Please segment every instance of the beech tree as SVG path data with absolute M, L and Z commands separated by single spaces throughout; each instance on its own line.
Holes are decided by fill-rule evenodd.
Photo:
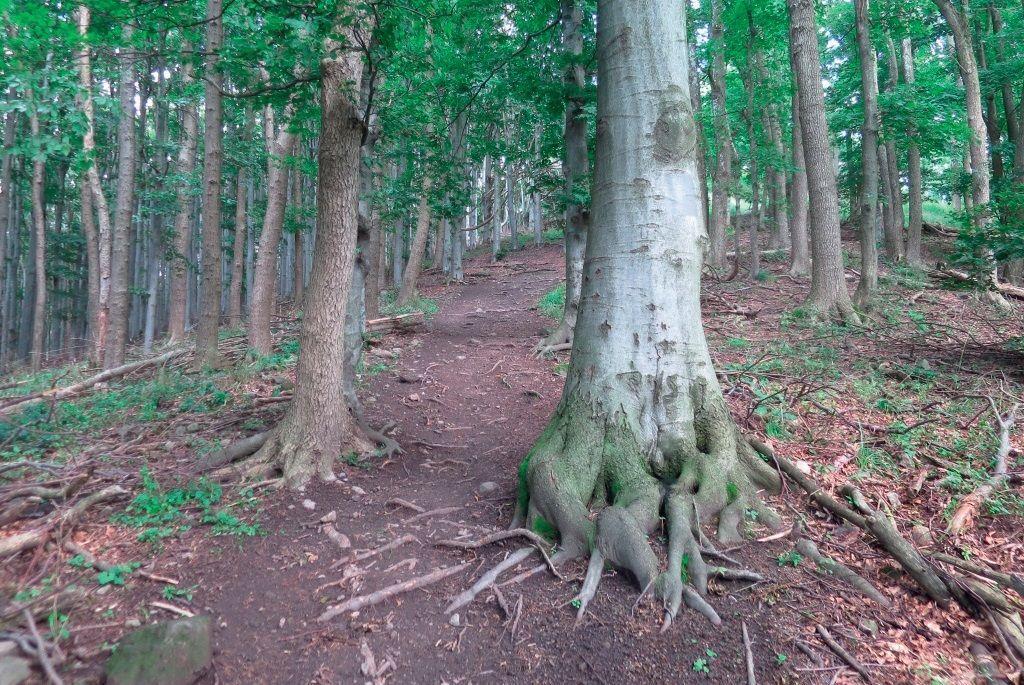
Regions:
M 706 229 L 696 172 L 696 131 L 689 93 L 686 27 L 683 5 L 674 1 L 600 0 L 598 7 L 597 53 L 598 69 L 597 141 L 590 228 L 584 264 L 580 308 L 565 389 L 555 414 L 521 466 L 517 520 L 527 520 L 533 528 L 556 530 L 560 540 L 556 561 L 590 553 L 590 566 L 579 598 L 581 615 L 593 597 L 606 560 L 631 572 L 642 589 L 650 585 L 664 601 L 668 623 L 683 601 L 718 622 L 717 613 L 703 599 L 707 574 L 693 525 L 718 517 L 719 538 L 736 541 L 745 509 L 752 507 L 768 513 L 760 501 L 760 490 L 779 486 L 776 474 L 757 457 L 733 424 L 714 371 L 700 319 L 700 278 Z M 648 541 L 664 507 L 668 520 L 668 568 L 663 571 Z M 685 557 L 692 586 L 681 581 Z M 590 519 L 592 508 L 600 508 L 596 521 Z

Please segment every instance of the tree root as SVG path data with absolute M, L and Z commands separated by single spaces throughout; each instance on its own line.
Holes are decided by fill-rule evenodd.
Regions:
M 428 574 L 395 584 L 369 594 L 351 598 L 337 605 L 329 607 L 317 618 L 317 622 L 324 623 L 348 611 L 358 611 L 364 607 L 377 604 L 397 595 L 431 585 L 468 569 L 469 563 L 438 569 Z
M 995 417 L 999 429 L 1000 443 L 995 459 L 995 466 L 992 476 L 961 500 L 950 520 L 947 531 L 951 535 L 958 535 L 974 518 L 983 503 L 991 496 L 993 492 L 1008 480 L 1008 457 L 1011 450 L 1010 433 L 1015 424 L 1019 405 L 1015 404 L 1004 417 L 992 398 L 988 396 L 988 400 Z
M 498 576 L 505 571 L 516 566 L 537 551 L 535 547 L 525 547 L 513 553 L 506 559 L 495 566 L 481 577 L 475 584 L 452 599 L 444 610 L 447 615 L 454 612 L 473 601 L 478 594 L 488 588 L 493 586 Z
M 495 532 L 475 541 L 464 541 L 454 540 L 440 541 L 434 544 L 439 546 L 452 547 L 460 549 L 477 549 L 483 546 L 515 537 L 524 537 L 531 541 L 543 557 L 546 565 L 556 577 L 562 580 L 566 580 L 557 569 L 552 559 L 547 552 L 548 543 L 537 534 L 527 529 L 519 528 Z
M 747 685 L 757 685 L 751 641 L 748 632 L 745 622 L 741 622 L 742 641 L 743 641 L 745 657 L 747 680 Z
M 385 552 L 393 550 L 406 544 L 419 541 L 417 537 L 408 533 L 388 543 L 377 548 L 359 551 L 355 553 L 352 557 L 338 560 L 332 564 L 331 569 L 334 570 L 346 563 L 362 561 Z
M 563 317 L 559 325 L 553 330 L 540 342 L 533 348 L 532 353 L 535 357 L 542 358 L 546 358 L 557 352 L 571 349 L 573 341 L 573 328 Z
M 887 608 L 891 607 L 891 601 L 868 581 L 853 570 L 832 558 L 821 554 L 814 542 L 798 533 L 794 545 L 797 552 L 815 562 L 820 570 L 837 578 L 878 604 Z
M 870 683 L 871 679 L 870 675 L 864 666 L 835 640 L 824 625 L 819 624 L 816 629 L 818 634 L 828 647 L 848 665 L 866 682 Z

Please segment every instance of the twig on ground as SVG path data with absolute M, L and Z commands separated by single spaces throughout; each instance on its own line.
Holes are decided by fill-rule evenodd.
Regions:
M 463 564 L 436 570 L 428 574 L 395 584 L 369 594 L 351 598 L 340 604 L 329 607 L 316 619 L 320 623 L 324 623 L 348 611 L 353 611 L 382 602 L 394 596 L 433 584 L 456 574 L 464 572 L 471 564 Z
M 828 630 L 824 625 L 819 624 L 816 629 L 818 634 L 828 647 L 847 664 L 857 672 L 863 680 L 870 683 L 871 679 L 869 674 L 865 667 L 836 641 Z
M 52 661 L 47 651 L 47 644 L 42 639 L 33 617 L 32 612 L 28 609 L 24 609 L 22 615 L 35 641 L 37 647 L 37 651 L 36 655 L 49 681 L 53 685 L 63 685 L 63 681 L 57 673 Z
M 981 506 L 995 490 L 1008 480 L 1008 456 L 1011 450 L 1010 433 L 1015 424 L 1019 405 L 1015 403 L 1006 416 L 1002 414 L 990 395 L 988 401 L 996 419 L 999 431 L 1000 443 L 995 459 L 995 468 L 990 478 L 961 500 L 950 520 L 947 530 L 950 535 L 957 535 L 966 527 L 970 525 Z
M 746 662 L 747 685 L 757 685 L 751 642 L 745 622 L 741 621 L 742 637 L 744 647 Z

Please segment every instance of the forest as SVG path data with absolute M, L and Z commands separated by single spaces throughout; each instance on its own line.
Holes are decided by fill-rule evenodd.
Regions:
M 1010 685 L 1024 681 L 1024 2 L 1017 0 L 55 0 L 0 1 L 0 685 L 260 683 L 885 683 Z

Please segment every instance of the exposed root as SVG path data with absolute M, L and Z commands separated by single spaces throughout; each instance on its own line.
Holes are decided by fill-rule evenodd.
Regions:
M 450 540 L 436 542 L 438 546 L 454 547 L 460 549 L 477 549 L 486 545 L 519 536 L 524 537 L 531 541 L 542 555 L 548 568 L 560 579 L 565 580 L 556 567 L 546 550 L 548 544 L 545 540 L 535 533 L 526 529 L 519 528 L 510 530 L 496 532 L 475 541 Z
M 316 619 L 320 623 L 324 623 L 348 611 L 358 611 L 364 607 L 373 605 L 384 601 L 394 596 L 430 585 L 456 574 L 464 572 L 468 568 L 469 564 L 460 565 L 438 569 L 428 574 L 395 584 L 369 594 L 351 598 L 340 604 L 329 607 Z
M 829 648 L 848 665 L 856 671 L 865 682 L 871 682 L 870 675 L 864 666 L 835 640 L 824 625 L 818 624 L 817 631 L 819 635 Z
M 745 658 L 747 679 L 747 685 L 757 685 L 751 641 L 749 635 L 745 622 L 741 622 L 742 639 L 744 647 Z
M 514 552 L 506 559 L 487 572 L 472 586 L 453 598 L 445 609 L 445 614 L 450 614 L 473 601 L 478 594 L 493 585 L 500 574 L 507 570 L 516 566 L 537 551 L 534 547 L 527 547 Z
M 596 596 L 597 589 L 603 572 L 604 562 L 604 558 L 599 548 L 595 548 L 591 554 L 584 582 L 578 595 L 573 601 L 579 604 L 577 613 L 576 624 L 580 623 L 585 615 L 587 607 L 592 599 Z
M 542 358 L 547 357 L 556 352 L 568 350 L 572 347 L 574 327 L 563 317 L 558 327 L 551 331 L 547 337 L 536 345 L 533 350 L 534 356 Z
M 814 542 L 798 534 L 798 530 L 793 531 L 797 534 L 794 546 L 799 553 L 815 562 L 819 569 L 837 578 L 880 605 L 887 608 L 891 606 L 891 601 L 868 581 L 853 570 L 832 558 L 821 554 Z

